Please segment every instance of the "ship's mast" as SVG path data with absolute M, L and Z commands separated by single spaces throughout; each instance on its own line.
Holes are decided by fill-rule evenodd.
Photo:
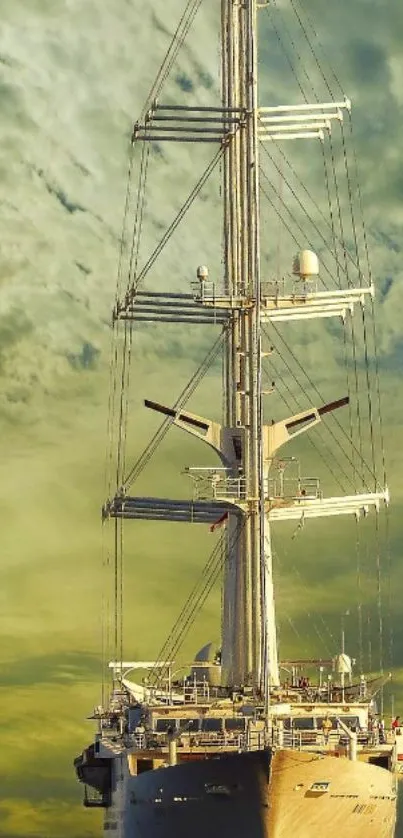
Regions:
M 236 0 L 222 0 L 222 63 L 223 107 L 229 111 L 244 113 L 244 118 L 225 155 L 224 170 L 224 233 L 226 293 L 244 299 L 245 304 L 232 320 L 227 341 L 226 388 L 226 409 L 225 424 L 228 429 L 240 429 L 240 467 L 244 476 L 246 513 L 240 532 L 235 533 L 236 521 L 229 523 L 229 551 L 226 576 L 223 630 L 223 661 L 229 682 L 235 685 L 251 685 L 256 692 L 264 691 L 270 670 L 272 683 L 278 683 L 278 669 L 275 636 L 273 590 L 267 582 L 271 577 L 270 529 L 265 526 L 262 431 L 260 293 L 259 189 L 258 140 L 257 41 L 256 0 L 240 3 Z
M 118 468 L 117 494 L 104 505 L 104 517 L 211 524 L 228 518 L 222 637 L 222 683 L 230 688 L 250 687 L 257 698 L 269 699 L 270 687 L 279 683 L 269 517 L 271 523 L 336 515 L 363 515 L 389 498 L 387 487 L 340 497 L 324 497 L 315 480 L 299 481 L 293 493 L 268 478 L 278 452 L 291 439 L 313 428 L 330 412 L 349 403 L 348 396 L 318 407 L 311 405 L 299 413 L 265 425 L 263 421 L 261 376 L 262 366 L 261 325 L 318 318 L 353 316 L 354 305 L 361 305 L 375 292 L 371 284 L 356 287 L 322 289 L 315 281 L 319 276 L 318 259 L 310 250 L 299 253 L 293 270 L 299 283 L 298 293 L 262 288 L 260 270 L 259 191 L 259 144 L 272 141 L 325 140 L 333 123 L 341 123 L 343 111 L 351 109 L 349 101 L 258 107 L 257 72 L 257 0 L 221 0 L 222 48 L 222 106 L 208 108 L 192 104 L 171 105 L 158 100 L 154 86 L 140 121 L 134 124 L 132 143 L 217 143 L 217 151 L 197 186 L 199 192 L 219 160 L 223 159 L 224 230 L 224 290 L 208 282 L 208 267 L 197 268 L 198 286 L 188 293 L 142 290 L 141 283 L 178 224 L 178 215 L 139 275 L 129 277 L 128 291 L 117 303 L 114 315 L 117 320 L 152 323 L 183 323 L 222 326 L 225 339 L 225 409 L 222 425 L 208 418 L 189 413 L 180 399 L 173 408 L 146 399 L 145 406 L 168 417 L 175 425 L 208 445 L 222 461 L 219 468 L 208 469 L 210 485 L 191 499 L 129 496 L 128 487 L 138 474 L 137 465 L 125 479 Z M 206 469 L 191 468 L 196 478 L 204 481 Z M 120 428 L 124 426 L 124 402 L 121 398 Z

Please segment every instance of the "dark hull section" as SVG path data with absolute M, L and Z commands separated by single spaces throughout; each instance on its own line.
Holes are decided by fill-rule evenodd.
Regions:
M 271 754 L 268 750 L 242 754 L 230 754 L 206 760 L 184 762 L 176 766 L 147 771 L 136 777 L 126 776 L 121 785 L 118 780 L 114 796 L 118 807 L 113 806 L 106 816 L 106 834 L 115 829 L 120 838 L 198 838 L 267 838 L 268 794 L 268 783 L 270 775 Z

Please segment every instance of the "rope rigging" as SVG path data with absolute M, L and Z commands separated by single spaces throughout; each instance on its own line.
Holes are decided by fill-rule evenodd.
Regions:
M 182 608 L 168 636 L 156 658 L 156 664 L 164 664 L 161 668 L 157 666 L 150 671 L 149 682 L 155 687 L 160 686 L 168 673 L 169 663 L 174 660 L 192 625 L 217 579 L 222 566 L 223 547 L 224 535 L 222 535 L 213 549 L 199 578 Z
M 351 479 L 347 466 L 351 467 L 355 489 L 358 475 L 366 489 L 369 478 L 377 491 L 377 455 L 374 425 L 379 420 L 383 486 L 387 485 L 382 422 L 379 371 L 373 303 L 371 298 L 373 332 L 368 325 L 368 313 L 362 305 L 361 333 L 351 317 L 343 326 L 344 356 L 348 395 L 355 398 L 355 418 L 350 397 L 348 433 L 334 414 L 335 432 L 330 424 L 323 425 L 323 432 L 315 430 L 326 453 L 308 436 L 309 443 L 321 458 L 343 493 Z M 316 234 L 334 261 L 335 272 L 321 255 L 321 264 L 332 285 L 342 289 L 344 276 L 347 288 L 353 288 L 352 273 L 357 272 L 360 288 L 365 284 L 359 242 L 359 228 L 354 210 L 354 197 L 347 139 L 341 122 L 342 147 L 347 190 L 349 221 L 344 220 L 346 210 L 339 185 L 335 151 L 331 137 L 328 143 L 321 142 L 326 196 L 330 219 L 330 223 L 276 140 L 272 140 L 281 158 L 280 166 L 265 145 L 261 144 L 265 155 L 280 176 L 281 188 L 277 189 L 261 166 L 262 178 L 278 199 L 279 208 L 261 184 L 260 190 L 299 249 L 310 239 L 295 212 L 291 210 L 282 194 L 283 183 L 301 211 L 303 220 Z M 132 320 L 122 323 L 117 319 L 122 301 L 124 251 L 127 244 L 127 225 L 131 204 L 134 146 L 131 144 L 118 265 L 114 318 L 111 335 L 110 390 L 105 478 L 109 498 L 112 490 L 113 471 L 116 489 L 124 494 L 138 478 L 164 439 L 175 418 L 170 416 L 164 420 L 132 467 L 127 471 L 127 438 L 131 361 L 134 327 Z M 141 154 L 125 290 L 125 303 L 133 302 L 140 283 L 146 278 L 227 149 L 227 140 L 221 145 L 156 246 L 138 271 L 146 201 L 147 179 L 150 160 L 150 143 L 144 143 Z M 154 688 L 160 687 L 168 672 L 169 663 L 177 654 L 223 567 L 225 540 L 223 536 L 212 551 L 201 578 L 193 588 L 156 659 L 163 667 L 151 670 L 150 683 Z M 114 519 L 114 620 L 113 639 L 115 660 L 123 659 L 124 566 L 123 520 Z M 144 117 L 158 96 L 174 64 L 200 6 L 203 0 L 189 0 L 141 113 Z M 277 327 L 272 325 L 278 340 L 274 345 L 281 362 L 304 396 L 308 396 L 306 380 L 321 401 L 325 401 L 309 374 Z M 219 355 L 227 338 L 224 328 L 173 405 L 177 413 L 184 407 Z M 381 534 L 377 510 L 375 520 L 375 537 L 374 546 L 377 593 L 376 601 L 379 630 L 379 653 L 381 672 L 384 664 L 384 632 Z M 364 610 L 362 601 L 363 567 L 358 521 L 356 539 L 359 664 L 361 672 L 363 667 Z M 291 7 L 330 97 L 334 99 L 328 77 L 315 51 L 312 39 L 295 0 L 290 0 Z M 275 0 L 265 9 L 304 100 L 308 104 L 305 85 L 301 83 L 296 68 L 289 56 L 285 41 L 273 17 L 279 10 Z M 304 405 L 272 361 L 272 372 L 282 383 L 276 388 L 280 397 L 291 412 L 293 401 L 301 409 Z M 295 40 L 290 28 L 283 26 L 305 80 L 311 88 L 315 101 L 319 102 L 314 82 L 304 65 L 302 52 L 296 49 Z M 363 427 L 366 418 L 361 407 L 361 383 L 365 375 L 369 431 L 370 463 L 367 462 Z M 368 283 L 372 281 L 367 239 L 362 217 L 362 227 Z M 389 656 L 393 658 L 393 631 L 391 615 L 391 587 L 389 587 Z M 371 397 L 371 352 L 372 348 L 377 402 L 376 408 Z M 103 633 L 103 660 L 109 643 L 108 628 Z M 319 638 L 324 639 L 310 613 L 306 611 Z M 310 202 L 310 212 L 301 198 L 300 187 Z M 368 635 L 369 662 L 372 667 L 372 640 Z M 357 196 L 362 216 L 362 201 L 357 178 Z M 388 544 L 389 527 L 387 511 L 385 537 Z M 115 441 L 117 445 L 116 462 L 112 461 Z M 350 223 L 353 242 L 348 241 Z M 108 568 L 111 564 L 109 555 L 104 563 Z M 387 555 L 390 580 L 390 550 Z M 362 350 L 364 372 L 360 366 Z M 283 161 L 287 166 L 287 178 L 284 172 Z M 297 633 L 291 618 L 286 618 Z M 317 35 L 308 17 L 309 27 Z M 335 83 L 341 88 L 337 78 L 333 72 Z M 324 288 L 330 286 L 321 278 Z M 368 612 L 368 634 L 371 619 Z M 354 150 L 354 165 L 358 167 Z
M 225 333 L 225 328 L 219 335 L 214 343 L 185 387 L 173 405 L 173 409 L 178 412 L 185 406 L 189 399 L 214 363 L 222 349 Z M 126 476 L 122 484 L 123 491 L 126 491 L 137 479 L 152 457 L 173 423 L 175 417 L 167 417 L 160 425 L 156 432 L 132 468 Z

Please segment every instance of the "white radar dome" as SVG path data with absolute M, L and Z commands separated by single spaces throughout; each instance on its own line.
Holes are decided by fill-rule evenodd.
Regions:
M 340 674 L 350 674 L 352 670 L 352 662 L 350 657 L 344 653 L 336 656 L 333 660 L 333 670 Z
M 197 268 L 197 278 L 200 280 L 205 280 L 208 278 L 209 272 L 207 266 L 203 265 L 202 265 Z
M 295 257 L 293 264 L 293 274 L 300 276 L 302 279 L 306 279 L 318 276 L 319 272 L 319 263 L 317 255 L 313 252 L 309 250 L 300 251 Z

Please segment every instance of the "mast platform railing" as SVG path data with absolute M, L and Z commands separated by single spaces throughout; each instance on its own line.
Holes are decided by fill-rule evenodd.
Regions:
M 243 474 L 234 477 L 225 467 L 217 468 L 189 467 L 185 473 L 193 480 L 193 498 L 195 501 L 210 500 L 226 500 L 241 501 L 246 499 L 246 480 Z
M 317 499 L 322 497 L 319 479 L 310 477 L 302 478 L 283 478 L 279 475 L 268 479 L 265 495 L 269 500 L 286 499 L 298 501 L 302 498 L 309 499 Z

